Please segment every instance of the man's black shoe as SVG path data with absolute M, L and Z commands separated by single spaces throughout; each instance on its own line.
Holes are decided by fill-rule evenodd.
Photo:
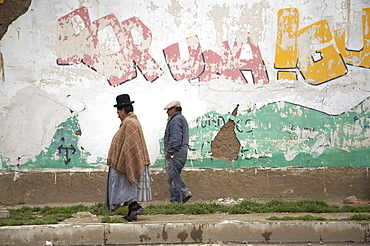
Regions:
M 186 203 L 192 196 L 192 194 L 189 194 L 189 195 L 185 197 L 182 201 L 182 203 Z

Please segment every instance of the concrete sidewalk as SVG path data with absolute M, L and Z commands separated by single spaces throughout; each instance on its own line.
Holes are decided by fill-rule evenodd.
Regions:
M 28 226 L 8 226 L 0 227 L 0 245 L 46 245 L 47 240 L 55 246 L 68 245 L 109 245 L 178 244 L 208 244 L 212 245 L 235 244 L 274 244 L 297 243 L 301 245 L 318 245 L 322 244 L 329 245 L 370 245 L 370 222 L 346 221 L 273 221 L 265 219 L 275 215 L 281 217 L 286 215 L 291 216 L 301 216 L 302 214 L 290 214 L 245 214 L 241 215 L 229 214 L 183 215 L 140 215 L 137 222 L 123 223 L 100 223 L 101 217 L 94 216 L 82 218 L 73 218 L 56 225 Z M 340 219 L 345 215 L 349 217 L 351 214 L 313 214 L 315 216 Z

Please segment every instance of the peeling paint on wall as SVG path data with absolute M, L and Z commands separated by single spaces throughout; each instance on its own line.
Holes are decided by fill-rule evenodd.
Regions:
M 215 112 L 210 112 L 192 122 L 190 130 L 189 160 L 186 166 L 204 168 L 238 168 L 259 166 L 264 167 L 282 167 L 286 166 L 309 167 L 317 167 L 321 166 L 330 167 L 370 167 L 370 99 L 368 98 L 349 112 L 339 115 L 330 115 L 308 108 L 285 102 L 271 103 L 262 108 L 234 116 L 226 114 L 222 115 Z M 240 150 L 231 163 L 213 158 L 211 143 L 217 140 L 216 137 L 231 120 L 236 123 L 234 129 L 237 139 L 241 144 Z M 163 157 L 156 161 L 155 167 L 163 165 Z M 224 154 L 233 158 L 233 152 Z
M 230 163 L 237 157 L 240 150 L 241 145 L 239 141 L 236 136 L 234 129 L 235 129 L 235 124 L 234 119 L 237 114 L 237 110 L 239 105 L 238 105 L 233 111 L 228 121 L 222 127 L 214 139 L 211 143 L 211 150 L 213 159 L 218 159 L 225 160 Z
M 56 131 L 50 144 L 45 151 L 41 151 L 41 153 L 28 161 L 25 164 L 13 166 L 4 161 L 3 160 L 2 169 L 8 170 L 21 169 L 42 169 L 47 168 L 60 169 L 83 168 L 101 168 L 102 165 L 98 163 L 86 163 L 87 158 L 90 154 L 84 150 L 83 146 L 79 146 L 78 140 L 82 133 L 78 120 L 78 116 L 73 116 L 68 119 L 57 127 Z
M 0 53 L 0 64 L 1 80 L 2 82 L 5 81 L 5 76 L 4 61 L 3 56 L 1 52 Z
M 210 112 L 191 123 L 190 131 L 189 160 L 186 167 L 209 168 L 238 168 L 259 166 L 264 167 L 282 167 L 286 166 L 309 167 L 317 167 L 321 166 L 332 167 L 369 167 L 370 155 L 370 97 L 351 111 L 340 115 L 330 115 L 297 105 L 284 102 L 274 103 L 267 105 L 263 108 L 237 115 L 237 108 L 230 114 L 221 115 L 214 112 Z M 74 116 L 59 125 L 49 147 L 27 163 L 15 166 L 7 165 L 6 159 L 2 157 L 3 169 L 25 169 L 58 168 L 62 169 L 77 168 L 105 168 L 104 158 L 100 158 L 96 163 L 86 163 L 88 155 L 78 143 L 79 136 L 83 133 L 78 123 L 78 117 Z M 152 167 L 163 167 L 163 157 L 158 159 Z M 232 135 L 236 136 L 234 140 L 224 138 Z M 220 145 L 214 145 L 216 141 Z M 218 151 L 222 151 L 221 155 Z
M 5 1 L 6 0 L 0 0 L 0 4 L 2 4 L 0 10 L 0 15 L 2 16 L 0 28 L 0 39 L 2 38 L 8 28 L 9 25 L 16 19 L 27 11 L 30 5 L 31 1 L 32 0 L 13 1 L 9 0 Z

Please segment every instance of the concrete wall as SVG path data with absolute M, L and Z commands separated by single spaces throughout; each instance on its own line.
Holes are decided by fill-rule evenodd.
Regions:
M 189 160 L 186 166 L 189 171 L 207 168 L 221 170 L 226 183 L 233 178 L 226 169 L 250 170 L 256 167 L 271 168 L 300 167 L 308 169 L 312 179 L 321 168 L 343 170 L 355 168 L 367 173 L 370 162 L 370 33 L 370 1 L 357 0 L 321 1 L 278 1 L 272 0 L 238 1 L 145 1 L 126 1 L 113 4 L 109 1 L 79 1 L 33 0 L 27 9 L 23 4 L 17 19 L 8 11 L 5 25 L 9 25 L 0 42 L 0 168 L 5 173 L 31 172 L 34 176 L 47 170 L 83 173 L 107 171 L 105 163 L 110 142 L 119 125 L 114 106 L 117 94 L 128 93 L 135 102 L 134 110 L 142 124 L 149 150 L 153 169 L 163 167 L 162 140 L 167 117 L 163 108 L 169 101 L 180 100 L 183 106 L 183 113 L 189 122 L 190 132 Z M 368 175 L 359 175 L 360 183 L 364 185 L 352 193 L 368 200 L 370 193 Z M 0 7 L 14 9 L 11 4 L 16 1 L 5 0 L 0 3 Z M 5 180 L 5 175 L 0 175 L 1 183 Z

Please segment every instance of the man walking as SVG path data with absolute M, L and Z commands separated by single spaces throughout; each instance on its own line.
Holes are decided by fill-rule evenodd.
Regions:
M 129 221 L 137 221 L 137 215 L 143 212 L 143 208 L 136 202 L 149 202 L 152 198 L 149 171 L 150 160 L 141 125 L 133 111 L 133 105 L 134 101 L 131 101 L 128 94 L 123 94 L 116 97 L 117 104 L 113 106 L 117 108 L 117 114 L 121 121 L 119 129 L 114 136 L 112 140 L 108 155 L 107 164 L 109 168 L 106 192 L 105 204 L 108 210 L 113 211 L 123 206 L 129 206 L 129 213 L 123 218 Z
M 188 146 L 189 139 L 188 124 L 185 118 L 182 114 L 182 108 L 180 102 L 174 101 L 166 105 L 164 109 L 167 110 L 168 120 L 164 137 L 164 148 L 166 168 L 166 180 L 170 194 L 170 203 L 186 203 L 192 196 L 191 192 L 182 180 L 180 174 L 187 160 Z

